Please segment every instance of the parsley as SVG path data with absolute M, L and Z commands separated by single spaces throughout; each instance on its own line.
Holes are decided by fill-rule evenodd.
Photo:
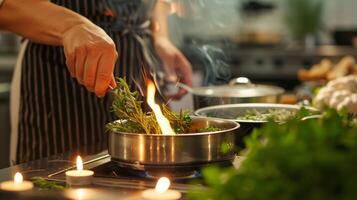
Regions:
M 262 128 L 256 130 L 245 140 L 247 147 L 245 151 L 245 158 L 239 169 L 211 167 L 203 170 L 203 177 L 208 189 L 201 190 L 193 190 L 188 194 L 189 199 L 198 200 L 204 199 L 237 200 L 241 199 L 245 200 L 282 199 L 294 199 L 298 200 L 305 199 L 317 200 L 340 199 L 355 199 L 357 195 L 357 128 L 351 124 L 353 120 L 346 114 L 340 114 L 333 110 L 328 110 L 321 119 L 302 121 L 298 119 L 292 119 L 283 125 L 271 122 Z

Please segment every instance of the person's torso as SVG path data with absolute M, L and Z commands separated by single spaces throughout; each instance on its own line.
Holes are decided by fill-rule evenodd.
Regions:
M 138 25 L 145 23 L 146 21 L 150 19 L 152 11 L 154 7 L 156 0 L 52 0 L 50 1 L 56 4 L 67 8 L 84 16 L 96 24 L 102 27 L 108 28 L 113 27 L 118 29 L 119 26 Z

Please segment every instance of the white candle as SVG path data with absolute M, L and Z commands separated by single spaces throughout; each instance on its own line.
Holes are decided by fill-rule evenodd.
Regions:
M 14 177 L 14 180 L 10 181 L 2 182 L 0 185 L 0 187 L 2 190 L 9 191 L 17 192 L 30 190 L 34 187 L 32 182 L 28 181 L 23 181 L 23 177 L 21 173 L 17 172 Z
M 170 185 L 170 181 L 169 179 L 165 177 L 161 177 L 158 181 L 156 185 L 155 189 L 148 189 L 142 192 L 142 197 L 146 200 L 176 200 L 180 199 L 182 195 L 181 194 L 179 191 L 169 189 Z
M 71 170 L 66 172 L 66 182 L 68 185 L 77 186 L 90 185 L 92 182 L 92 178 L 94 174 L 94 172 L 90 170 L 84 170 L 83 168 L 83 164 L 82 160 L 80 156 L 77 156 L 76 165 L 77 170 Z

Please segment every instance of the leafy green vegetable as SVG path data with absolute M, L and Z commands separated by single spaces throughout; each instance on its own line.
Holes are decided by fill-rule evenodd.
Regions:
M 352 120 L 345 114 L 340 114 L 333 110 L 328 110 L 321 119 L 307 120 L 291 119 L 286 124 L 269 123 L 261 129 L 257 129 L 246 140 L 245 158 L 238 169 L 229 168 L 223 169 L 214 167 L 205 169 L 203 174 L 207 189 L 201 190 L 193 190 L 188 194 L 189 199 L 200 200 L 200 199 L 249 200 L 276 199 L 280 200 L 291 199 L 299 200 L 304 199 L 318 200 L 355 199 L 357 195 L 357 128 L 351 124 Z
M 35 186 L 41 190 L 63 190 L 67 188 L 66 186 L 59 183 L 53 181 L 45 180 L 44 178 L 40 177 L 33 177 L 31 180 Z
M 131 133 L 161 134 L 161 130 L 153 112 L 144 112 L 142 108 L 142 104 L 143 102 L 139 100 L 139 93 L 136 91 L 132 92 L 127 84 L 125 79 L 119 78 L 117 80 L 117 87 L 114 92 L 115 95 L 112 107 L 114 114 L 121 120 L 107 124 L 107 128 L 113 130 Z M 182 111 L 178 114 L 171 111 L 169 109 L 165 104 L 161 106 L 164 116 L 169 120 L 171 125 L 176 133 L 186 133 L 190 126 L 192 120 L 188 112 L 184 112 Z
M 297 112 L 295 111 L 290 110 L 286 109 L 281 109 L 274 108 L 263 111 L 259 111 L 255 109 L 250 109 L 246 111 L 243 115 L 237 117 L 237 119 L 242 120 L 262 121 L 265 121 L 272 120 L 276 122 L 283 122 L 291 118 L 295 117 L 295 116 Z

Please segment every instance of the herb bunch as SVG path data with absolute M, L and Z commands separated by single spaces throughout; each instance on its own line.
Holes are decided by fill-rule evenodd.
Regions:
M 142 107 L 143 101 L 139 100 L 139 92 L 137 91 L 132 92 L 126 82 L 125 78 L 117 78 L 117 87 L 114 91 L 114 98 L 112 106 L 112 110 L 118 118 L 120 120 L 107 124 L 107 128 L 112 130 L 130 133 L 161 134 L 161 130 L 153 112 L 150 111 L 148 112 L 143 111 Z M 184 112 L 182 111 L 178 114 L 169 110 L 167 106 L 163 104 L 161 107 L 164 116 L 169 120 L 171 125 L 176 133 L 187 133 L 191 123 L 191 117 L 189 116 L 189 112 Z
M 223 169 L 214 167 L 205 169 L 203 175 L 208 188 L 203 190 L 192 190 L 189 195 L 189 199 L 201 200 L 205 199 L 244 200 L 253 199 L 257 200 L 274 199 L 294 199 L 298 200 L 305 199 L 317 200 L 342 199 L 355 199 L 357 195 L 357 128 L 351 123 L 351 119 L 348 115 L 339 113 L 333 110 L 329 110 L 324 115 L 322 119 L 301 121 L 297 119 L 291 119 L 286 124 L 268 123 L 265 127 L 256 130 L 245 140 L 247 147 L 245 151 L 245 158 L 238 169 L 230 168 Z
M 67 188 L 67 186 L 63 184 L 53 181 L 47 180 L 41 177 L 33 177 L 31 180 L 37 189 L 38 188 L 40 190 L 63 190 Z

